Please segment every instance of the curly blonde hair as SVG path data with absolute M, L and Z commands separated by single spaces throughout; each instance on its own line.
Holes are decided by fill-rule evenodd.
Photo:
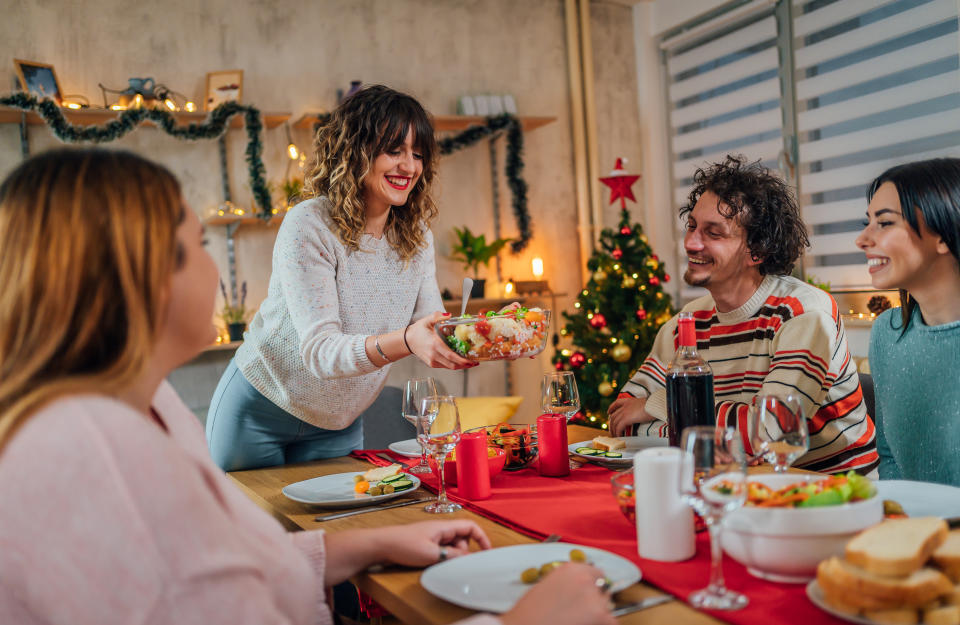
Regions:
M 364 180 L 377 156 L 402 145 L 412 127 L 414 148 L 422 155 L 423 173 L 411 191 L 405 205 L 391 207 L 384 231 L 387 241 L 404 262 L 409 261 L 425 243 L 426 233 L 438 210 L 429 190 L 435 175 L 437 148 L 432 122 L 423 107 L 412 97 L 381 85 L 373 85 L 362 89 L 345 100 L 332 114 L 328 122 L 318 129 L 315 140 L 315 164 L 305 180 L 304 198 L 327 196 L 332 206 L 330 214 L 338 238 L 349 250 L 358 250 L 365 225 L 365 209 L 362 197 Z

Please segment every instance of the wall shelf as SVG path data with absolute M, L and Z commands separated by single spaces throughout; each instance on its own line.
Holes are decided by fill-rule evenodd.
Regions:
M 217 215 L 205 218 L 202 220 L 205 225 L 215 226 L 264 225 L 270 226 L 277 225 L 282 221 L 286 213 L 284 212 L 273 216 L 267 223 L 255 216 Z
M 116 119 L 120 112 L 107 109 L 84 109 L 76 110 L 61 108 L 61 112 L 69 122 L 78 125 L 100 125 Z M 205 122 L 208 112 L 188 112 L 183 111 L 174 113 L 179 125 Z M 275 128 L 290 119 L 291 114 L 282 112 L 262 113 L 264 124 L 267 129 Z M 18 109 L 0 106 L 0 123 L 20 123 L 22 112 Z M 29 111 L 26 115 L 26 125 L 35 126 L 45 125 L 45 121 L 37 114 Z M 235 115 L 230 119 L 229 128 L 243 128 L 243 115 Z M 144 125 L 154 125 L 151 121 L 145 120 Z
M 433 120 L 435 130 L 439 132 L 460 131 L 472 126 L 485 124 L 486 117 L 480 116 L 435 116 Z M 526 117 L 519 117 L 525 132 L 536 129 L 556 121 L 556 117 Z M 299 129 L 312 129 L 317 120 L 317 114 L 305 114 L 292 124 Z

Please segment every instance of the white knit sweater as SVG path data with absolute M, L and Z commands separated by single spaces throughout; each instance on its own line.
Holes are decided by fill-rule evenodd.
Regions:
M 304 201 L 291 209 L 280 227 L 274 249 L 268 295 L 255 316 L 236 355 L 236 365 L 253 387 L 285 411 L 315 426 L 337 430 L 347 427 L 375 400 L 385 384 L 389 366 L 379 368 L 365 355 L 365 337 L 397 330 L 430 313 L 444 310 L 437 285 L 432 233 L 426 230 L 426 244 L 405 267 L 386 239 L 363 235 L 358 252 L 349 252 L 333 232 L 329 218 L 329 200 L 322 197 Z

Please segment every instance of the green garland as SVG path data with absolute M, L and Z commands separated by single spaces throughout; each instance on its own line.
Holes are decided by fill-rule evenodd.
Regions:
M 205 122 L 201 124 L 192 123 L 185 126 L 177 126 L 175 114 L 161 109 L 128 109 L 119 114 L 116 119 L 102 126 L 79 126 L 69 123 L 56 103 L 48 99 L 40 100 L 33 96 L 23 93 L 17 93 L 0 98 L 0 104 L 25 111 L 35 111 L 41 116 L 57 138 L 64 142 L 71 143 L 87 142 L 102 143 L 113 141 L 122 137 L 134 130 L 146 120 L 150 120 L 169 135 L 179 139 L 190 140 L 218 138 L 226 132 L 228 122 L 235 115 L 243 113 L 248 137 L 246 155 L 251 187 L 256 203 L 260 210 L 257 216 L 268 221 L 271 217 L 272 200 L 266 183 L 265 168 L 262 159 L 263 146 L 260 138 L 263 126 L 259 110 L 252 106 L 227 101 L 210 112 Z
M 454 136 L 443 138 L 438 142 L 441 154 L 446 155 L 474 145 L 483 139 L 503 130 L 507 130 L 507 148 L 505 168 L 506 179 L 513 196 L 512 205 L 513 211 L 520 236 L 511 243 L 512 253 L 518 253 L 525 249 L 532 237 L 531 220 L 528 208 L 527 193 L 528 186 L 522 176 L 524 165 L 522 158 L 523 142 L 522 124 L 518 118 L 510 114 L 487 117 L 483 126 L 477 125 L 469 127 Z M 320 114 L 314 127 L 315 131 L 330 119 L 330 114 Z

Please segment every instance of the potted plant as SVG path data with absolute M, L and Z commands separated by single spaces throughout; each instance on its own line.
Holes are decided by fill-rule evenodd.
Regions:
M 453 254 L 451 258 L 464 264 L 464 268 L 473 272 L 474 283 L 471 292 L 471 297 L 484 297 L 485 279 L 479 279 L 479 265 L 489 266 L 489 261 L 511 240 L 504 238 L 497 239 L 487 244 L 484 233 L 476 236 L 465 226 L 461 229 L 454 226 L 454 231 L 459 241 L 452 248 Z
M 242 340 L 246 325 L 246 320 L 248 311 L 245 307 L 245 301 L 247 293 L 247 286 L 245 281 L 242 283 L 239 303 L 232 303 L 221 278 L 220 283 L 221 292 L 224 299 L 224 305 L 220 315 L 227 328 L 229 336 L 231 342 Z

